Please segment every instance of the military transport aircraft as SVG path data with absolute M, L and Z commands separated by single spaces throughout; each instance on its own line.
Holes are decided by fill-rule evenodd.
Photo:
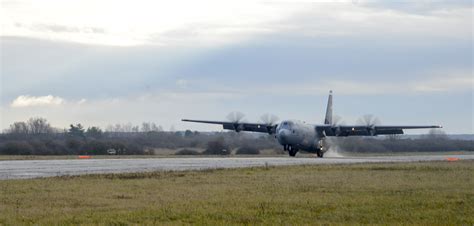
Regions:
M 324 141 L 326 137 L 369 136 L 397 134 L 404 134 L 403 129 L 414 129 L 443 128 L 440 126 L 431 125 L 427 126 L 380 126 L 373 123 L 368 123 L 365 125 L 337 125 L 333 120 L 332 92 L 330 90 L 324 124 L 308 124 L 304 122 L 292 120 L 285 120 L 279 123 L 274 122 L 264 123 L 250 123 L 242 122 L 238 119 L 230 122 L 182 119 L 182 121 L 189 122 L 216 124 L 222 125 L 223 129 L 232 130 L 237 132 L 244 131 L 267 133 L 274 136 L 283 147 L 288 152 L 290 156 L 295 156 L 299 150 L 304 150 L 310 152 L 316 152 L 318 157 L 322 158 L 325 151 L 327 150 L 324 146 Z

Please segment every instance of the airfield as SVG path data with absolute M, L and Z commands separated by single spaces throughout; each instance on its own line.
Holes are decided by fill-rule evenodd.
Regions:
M 306 165 L 350 164 L 363 163 L 401 163 L 418 162 L 441 161 L 474 160 L 474 155 L 413 155 L 409 156 L 394 156 L 372 157 L 328 157 L 324 158 L 304 157 L 297 158 L 285 157 L 209 157 L 159 158 L 133 159 L 78 159 L 56 160 L 10 160 L 0 161 L 0 180 L 17 179 L 24 179 L 48 177 L 93 174 L 126 173 L 131 173 L 161 171 L 177 171 L 200 170 L 255 167 Z

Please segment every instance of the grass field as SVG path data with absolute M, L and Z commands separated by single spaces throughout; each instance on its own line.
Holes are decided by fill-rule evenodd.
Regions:
M 94 175 L 24 180 L 0 181 L 0 224 L 10 225 L 31 224 L 118 224 L 180 224 L 184 223 L 199 224 L 337 224 L 414 224 L 437 225 L 474 225 L 474 161 L 451 162 L 331 165 L 297 166 L 178 172 L 168 172 Z

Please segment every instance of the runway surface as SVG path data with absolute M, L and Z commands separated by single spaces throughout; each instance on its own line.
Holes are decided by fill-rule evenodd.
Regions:
M 155 171 L 173 171 L 230 168 L 262 166 L 268 165 L 270 166 L 312 164 L 344 164 L 359 163 L 404 162 L 433 161 L 447 161 L 447 158 L 457 158 L 461 160 L 474 159 L 474 155 L 427 155 L 423 156 L 397 156 L 375 157 L 350 157 L 328 158 L 302 158 L 280 157 L 237 157 L 193 158 L 161 158 L 139 159 L 88 159 L 66 160 L 22 160 L 0 161 L 0 180 L 13 179 L 21 179 L 70 175 L 109 173 L 138 172 Z

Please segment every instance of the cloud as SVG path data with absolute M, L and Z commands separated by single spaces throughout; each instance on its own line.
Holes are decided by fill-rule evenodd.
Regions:
M 0 18 L 3 36 L 16 36 L 68 41 L 90 44 L 125 46 L 149 44 L 154 45 L 211 45 L 235 43 L 255 38 L 256 36 L 281 33 L 313 36 L 364 36 L 386 34 L 393 35 L 446 36 L 452 37 L 461 35 L 465 38 L 469 33 L 469 24 L 472 14 L 472 5 L 468 3 L 419 3 L 405 2 L 397 4 L 378 3 L 371 1 L 340 1 L 336 2 L 314 1 L 280 1 L 250 0 L 234 1 L 230 0 L 176 1 L 150 1 L 146 0 L 128 1 L 120 1 L 106 0 L 98 2 L 93 0 L 69 1 L 44 0 L 39 3 L 33 0 L 17 0 L 22 4 L 5 4 Z
M 45 106 L 56 106 L 61 105 L 65 102 L 63 98 L 50 95 L 44 96 L 40 96 L 20 95 L 22 96 L 18 96 L 11 104 L 11 107 L 18 108 L 24 107 Z
M 103 28 L 91 27 L 77 27 L 69 26 L 54 24 L 39 24 L 27 25 L 20 23 L 15 23 L 15 27 L 34 30 L 42 32 L 47 32 L 68 33 L 91 33 L 102 34 L 106 32 Z
M 221 41 L 231 42 L 245 38 L 261 31 L 260 27 L 264 24 L 272 21 L 276 22 L 300 10 L 303 6 L 299 5 L 281 6 L 273 6 L 264 1 L 245 0 L 241 1 L 225 1 L 206 0 L 197 2 L 191 1 L 161 1 L 139 0 L 133 2 L 106 0 L 98 2 L 93 0 L 86 0 L 78 2 L 65 2 L 53 0 L 45 0 L 39 3 L 33 0 L 17 0 L 22 4 L 6 4 L 1 6 L 5 8 L 0 16 L 2 23 L 2 36 L 18 36 L 69 41 L 92 44 L 127 46 L 145 44 L 173 44 L 190 41 L 215 44 L 215 41 Z
M 432 11 L 428 14 L 422 14 L 405 10 L 393 10 L 392 6 L 388 4 L 380 4 L 375 8 L 370 4 L 330 3 L 319 3 L 317 4 L 308 4 L 306 9 L 295 16 L 281 22 L 272 26 L 281 33 L 296 34 L 299 36 L 320 37 L 335 37 L 356 38 L 360 37 L 373 38 L 390 38 L 399 37 L 405 38 L 411 41 L 418 40 L 427 41 L 433 38 L 454 38 L 467 40 L 471 37 L 472 15 L 473 6 L 467 5 L 451 8 L 448 10 L 436 10 Z M 429 11 L 434 4 L 421 4 L 403 3 L 399 5 L 405 5 L 415 7 Z
M 455 10 L 461 8 L 467 8 L 472 7 L 472 0 L 437 0 L 436 2 L 418 1 L 404 2 L 406 1 L 383 1 L 363 0 L 359 0 L 354 4 L 358 4 L 365 7 L 373 8 L 381 10 L 390 10 L 413 14 L 426 15 L 432 14 L 440 12 L 445 11 Z
M 244 93 L 250 95 L 276 95 L 285 96 L 294 95 L 298 96 L 305 95 L 325 95 L 329 90 L 333 90 L 339 94 L 350 95 L 369 95 L 392 94 L 398 95 L 402 94 L 417 95 L 421 93 L 453 93 L 469 91 L 474 92 L 474 78 L 468 75 L 458 74 L 450 74 L 452 75 L 441 77 L 430 77 L 423 79 L 404 81 L 359 81 L 347 79 L 343 80 L 336 79 L 332 79 L 316 81 L 307 81 L 303 83 L 296 82 L 296 83 L 275 84 L 271 85 L 272 89 L 261 89 L 261 87 L 250 87 L 240 90 Z
M 457 92 L 468 90 L 474 91 L 474 77 L 469 74 L 463 76 L 455 75 L 448 75 L 441 77 L 435 77 L 429 80 L 422 82 L 414 82 L 411 87 L 412 90 L 418 92 L 453 92 L 459 91 Z

